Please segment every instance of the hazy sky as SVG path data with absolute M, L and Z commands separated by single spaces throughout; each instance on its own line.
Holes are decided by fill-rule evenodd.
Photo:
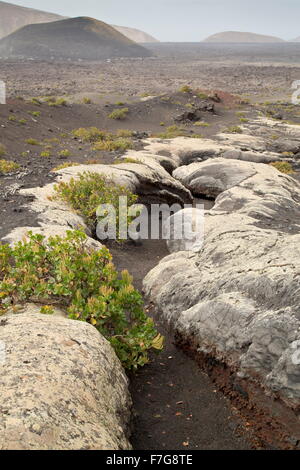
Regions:
M 16 0 L 11 2 L 20 5 L 57 13 L 67 16 L 90 16 L 114 24 L 139 28 L 153 35 L 161 41 L 199 41 L 211 34 L 226 30 L 246 31 L 277 36 L 287 39 L 291 39 L 300 36 L 300 0 L 294 0 Z

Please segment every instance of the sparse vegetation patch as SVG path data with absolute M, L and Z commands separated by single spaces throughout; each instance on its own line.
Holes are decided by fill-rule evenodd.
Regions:
M 12 161 L 1 159 L 0 162 L 0 175 L 10 173 L 19 169 L 20 165 Z
M 108 117 L 111 119 L 118 120 L 124 120 L 127 116 L 129 112 L 129 109 L 127 108 L 123 108 L 121 109 L 117 109 L 111 112 Z
M 277 169 L 280 172 L 286 174 L 293 174 L 294 172 L 292 165 L 288 162 L 279 161 L 277 162 L 272 162 L 270 165 Z
M 150 349 L 160 350 L 163 346 L 163 337 L 157 333 L 152 320 L 144 313 L 142 295 L 132 286 L 132 278 L 126 270 L 119 275 L 112 263 L 112 258 L 106 247 L 99 251 L 90 251 L 86 245 L 86 235 L 80 232 L 68 232 L 65 238 L 59 237 L 50 237 L 48 241 L 41 235 L 29 234 L 29 241 L 19 242 L 13 249 L 8 245 L 0 245 L 0 313 L 19 304 L 32 301 L 41 302 L 41 314 L 53 314 L 53 305 L 58 305 L 65 309 L 69 318 L 87 322 L 96 327 L 108 340 L 114 348 L 124 367 L 128 369 L 135 369 L 146 364 L 149 360 L 148 353 Z
M 97 222 L 97 217 L 96 212 L 98 207 L 102 204 L 112 204 L 116 211 L 117 223 L 119 220 L 119 196 L 127 196 L 129 206 L 137 202 L 138 197 L 126 188 L 115 184 L 111 181 L 107 180 L 103 175 L 96 173 L 86 172 L 78 176 L 80 177 L 76 180 L 72 179 L 69 183 L 61 182 L 55 186 L 57 197 L 65 201 L 77 212 L 82 215 L 91 229 L 94 230 Z M 128 222 L 130 222 L 131 218 L 128 218 Z

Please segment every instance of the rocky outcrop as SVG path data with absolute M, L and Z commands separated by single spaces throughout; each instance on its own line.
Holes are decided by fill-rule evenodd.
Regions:
M 289 408 L 298 409 L 300 405 L 300 286 L 299 281 L 300 259 L 300 185 L 293 179 L 278 172 L 273 168 L 266 165 L 218 159 L 212 161 L 190 165 L 177 170 L 173 173 L 193 191 L 217 196 L 215 207 L 205 214 L 205 236 L 201 251 L 195 254 L 188 251 L 177 252 L 164 259 L 144 280 L 145 292 L 158 307 L 166 321 L 172 325 L 181 341 L 192 346 L 197 353 L 201 353 L 225 364 L 239 377 L 264 389 L 269 396 L 282 400 Z
M 177 166 L 185 165 L 194 161 L 198 162 L 220 157 L 230 159 L 248 161 L 258 163 L 269 163 L 283 159 L 283 157 L 280 153 L 267 149 L 267 145 L 265 139 L 247 134 L 228 134 L 222 133 L 217 135 L 215 140 L 211 139 L 203 139 L 180 137 L 168 140 L 154 139 L 150 139 L 146 140 L 146 146 L 144 152 L 153 155 L 159 155 L 170 156 Z
M 195 195 L 203 195 L 214 198 L 223 192 L 239 184 L 257 173 L 253 164 L 246 162 L 242 165 L 237 161 L 227 160 L 220 158 L 208 160 L 202 164 L 194 163 L 186 166 L 182 166 L 173 172 L 173 176 L 183 184 Z
M 1 369 L 1 389 L 0 406 L 1 410 L 0 433 L 0 449 L 8 450 L 127 450 L 131 448 L 127 436 L 131 405 L 131 401 L 128 390 L 128 381 L 121 365 L 109 343 L 90 325 L 84 322 L 68 320 L 62 317 L 59 311 L 56 315 L 46 316 L 36 312 L 36 308 L 28 305 L 21 314 L 10 314 L 0 318 Z

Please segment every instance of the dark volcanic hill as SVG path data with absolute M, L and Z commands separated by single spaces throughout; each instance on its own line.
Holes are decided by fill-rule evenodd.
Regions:
M 204 42 L 227 43 L 270 43 L 285 42 L 284 40 L 274 36 L 270 36 L 252 33 L 247 32 L 229 31 L 221 32 L 208 37 Z
M 117 57 L 146 57 L 152 55 L 150 51 L 132 41 L 107 24 L 88 17 L 80 17 L 47 23 L 28 25 L 0 40 L 0 56 L 9 58 L 14 57 L 19 57 L 45 59 L 53 58 L 99 60 Z
M 61 20 L 68 18 L 59 15 L 38 10 L 8 3 L 0 1 L 0 39 L 14 32 L 21 27 L 31 24 L 37 24 Z M 151 43 L 158 42 L 155 38 L 144 32 L 133 28 L 113 25 L 114 28 L 122 34 L 137 43 Z

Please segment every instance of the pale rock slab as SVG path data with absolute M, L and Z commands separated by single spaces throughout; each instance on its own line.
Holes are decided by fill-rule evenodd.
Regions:
M 65 319 L 57 316 L 37 314 L 29 305 L 23 314 L 8 314 L 0 319 L 0 340 L 5 347 L 5 357 L 0 366 L 1 398 L 0 449 L 5 450 L 131 450 L 127 435 L 131 404 L 128 388 L 128 381 L 121 365 L 109 343 L 100 335 L 94 327 L 83 322 Z

